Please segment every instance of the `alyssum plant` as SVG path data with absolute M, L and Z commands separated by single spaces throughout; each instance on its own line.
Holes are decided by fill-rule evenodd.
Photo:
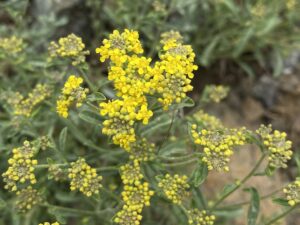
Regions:
M 72 67 L 78 68 L 77 74 L 68 76 L 60 94 L 51 93 L 52 84 L 39 84 L 26 96 L 18 92 L 7 92 L 2 99 L 5 103 L 7 111 L 15 127 L 22 127 L 22 123 L 35 119 L 37 114 L 47 111 L 55 111 L 51 116 L 60 118 L 58 125 L 54 124 L 48 133 L 46 127 L 35 128 L 44 136 L 29 138 L 8 152 L 7 168 L 3 173 L 4 188 L 11 193 L 1 200 L 1 205 L 13 206 L 24 216 L 26 224 L 37 224 L 41 221 L 52 220 L 41 224 L 64 224 L 76 217 L 77 224 L 98 224 L 100 218 L 102 224 L 138 225 L 143 224 L 190 224 L 201 225 L 226 224 L 228 218 L 218 213 L 225 199 L 237 190 L 245 187 L 245 182 L 258 173 L 261 166 L 268 162 L 263 175 L 270 176 L 279 168 L 286 168 L 288 161 L 292 158 L 291 141 L 287 140 L 286 134 L 263 125 L 254 132 L 244 128 L 226 128 L 219 119 L 202 111 L 201 106 L 210 101 L 218 102 L 227 95 L 228 88 L 220 86 L 210 86 L 206 88 L 202 97 L 195 103 L 186 94 L 193 89 L 191 82 L 197 67 L 194 63 L 195 55 L 191 46 L 183 44 L 180 34 L 174 31 L 162 34 L 161 49 L 156 60 L 146 57 L 137 31 L 125 30 L 123 32 L 115 31 L 96 50 L 102 63 L 108 63 L 108 81 L 104 82 L 98 87 L 98 83 L 92 81 L 86 72 L 85 56 L 89 54 L 80 38 L 73 34 L 51 43 L 49 47 L 49 70 L 57 62 L 66 61 Z M 251 171 L 235 183 L 227 185 L 217 198 L 208 202 L 201 191 L 201 187 L 212 169 L 221 173 L 230 171 L 230 159 L 238 147 L 248 144 L 257 145 L 261 152 L 261 157 Z M 260 196 L 255 187 L 247 187 L 251 195 L 251 201 L 222 207 L 222 211 L 249 204 L 248 217 L 248 225 L 261 224 L 267 225 L 274 224 L 300 205 L 300 181 L 297 180 L 281 189 L 286 198 L 278 198 L 273 202 L 283 204 L 287 208 L 272 218 L 261 218 L 259 214 L 260 200 L 278 195 L 278 191 L 272 195 Z M 12 46 L 18 38 L 0 40 L 0 50 L 7 54 L 21 51 L 23 46 Z M 3 213 L 3 222 L 14 221 L 9 219 L 9 206 Z M 93 137 L 88 138 L 85 134 L 96 128 L 97 132 L 97 140 Z M 37 106 L 44 104 L 45 111 L 36 111 Z M 107 100 L 101 91 L 108 93 L 111 99 Z M 62 192 L 68 184 L 71 193 Z M 62 124 L 66 127 L 56 136 Z M 107 91 L 112 84 L 115 92 Z M 80 112 L 73 111 L 74 107 Z

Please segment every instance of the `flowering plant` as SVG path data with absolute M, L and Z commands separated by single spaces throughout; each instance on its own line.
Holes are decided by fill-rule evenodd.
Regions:
M 50 43 L 49 54 L 45 59 L 44 69 L 48 75 L 62 66 L 67 68 L 67 74 L 59 79 L 50 76 L 41 84 L 37 84 L 25 99 L 23 94 L 9 90 L 2 92 L 1 101 L 4 106 L 6 120 L 1 122 L 1 140 L 4 157 L 7 161 L 1 167 L 5 191 L 1 191 L 1 205 L 4 209 L 2 223 L 16 224 L 24 216 L 26 224 L 96 224 L 99 219 L 105 224 L 137 225 L 142 224 L 155 224 L 161 220 L 165 224 L 193 224 L 197 225 L 230 224 L 231 220 L 219 211 L 227 212 L 242 205 L 249 205 L 247 220 L 249 225 L 260 223 L 266 225 L 273 224 L 291 211 L 300 205 L 300 186 L 298 180 L 281 189 L 285 197 L 274 201 L 288 207 L 282 213 L 270 218 L 265 218 L 259 215 L 260 201 L 266 198 L 281 195 L 277 192 L 272 195 L 261 196 L 255 187 L 247 187 L 251 195 L 251 200 L 233 205 L 224 204 L 225 200 L 237 190 L 247 186 L 246 182 L 253 176 L 258 174 L 270 176 L 279 168 L 286 168 L 292 157 L 292 144 L 285 133 L 263 125 L 254 132 L 246 128 L 228 128 L 216 117 L 204 112 L 200 107 L 209 102 L 220 102 L 226 95 L 229 88 L 220 86 L 209 86 L 200 99 L 194 102 L 187 94 L 194 89 L 191 82 L 195 72 L 198 68 L 194 61 L 195 57 L 192 46 L 184 44 L 179 33 L 172 31 L 162 35 L 160 51 L 157 58 L 146 57 L 137 31 L 125 29 L 123 32 L 115 30 L 96 50 L 102 63 L 107 63 L 107 80 L 91 76 L 85 58 L 89 53 L 85 48 L 82 39 L 73 34 Z M 222 173 L 230 172 L 230 161 L 233 155 L 246 144 L 251 144 L 260 149 L 261 156 L 252 169 L 244 177 L 229 185 L 216 197 L 209 201 L 202 191 L 206 180 L 212 172 Z M 15 207 L 20 214 L 10 214 L 10 207 Z M 46 220 L 53 222 L 40 223 Z

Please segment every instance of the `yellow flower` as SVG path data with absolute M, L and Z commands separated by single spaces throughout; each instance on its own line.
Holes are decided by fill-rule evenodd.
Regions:
M 81 158 L 76 161 L 71 163 L 71 169 L 70 167 L 68 171 L 69 173 L 69 177 L 71 180 L 70 187 L 71 191 L 78 190 L 84 194 L 89 197 L 93 194 L 98 194 L 99 190 L 102 186 L 100 183 L 102 179 L 102 176 L 97 175 L 96 169 L 88 165 L 83 158 Z
M 283 191 L 285 194 L 288 201 L 289 205 L 293 206 L 300 203 L 300 178 L 297 178 L 295 181 L 290 184 L 286 185 L 288 186 L 284 188 Z
M 67 118 L 69 113 L 68 112 L 72 104 L 75 104 L 77 108 L 82 106 L 82 104 L 86 98 L 89 91 L 87 88 L 80 87 L 84 80 L 80 77 L 76 77 L 75 75 L 70 75 L 64 86 L 62 90 L 62 93 L 59 97 L 56 103 L 56 110 L 58 114 L 62 117 Z
M 266 148 L 268 154 L 269 166 L 273 168 L 287 168 L 287 161 L 291 159 L 293 153 L 291 149 L 292 145 L 292 141 L 286 140 L 286 136 L 287 136 L 285 132 L 280 132 L 277 130 L 272 131 L 272 127 L 270 124 L 267 128 L 265 125 L 261 125 L 259 129 L 256 131 L 260 136 L 262 139 L 263 143 Z
M 184 176 L 177 175 L 171 176 L 170 174 L 166 174 L 159 182 L 158 185 L 163 191 L 168 199 L 170 200 L 175 204 L 182 204 L 183 199 L 189 195 L 187 189 L 190 187 L 188 183 L 188 177 L 184 175 Z
M 3 178 L 3 181 L 7 184 L 3 187 L 11 191 L 17 191 L 18 189 L 17 185 L 19 184 L 23 184 L 28 181 L 31 185 L 36 183 L 36 178 L 34 172 L 34 166 L 37 165 L 37 160 L 33 159 L 34 153 L 35 155 L 36 150 L 31 144 L 30 142 L 26 141 L 25 141 L 23 146 L 22 147 L 13 149 L 13 155 L 8 161 L 9 166 L 7 170 L 7 171 L 2 174 Z
M 213 225 L 215 220 L 215 216 L 214 215 L 210 215 L 204 210 L 200 211 L 199 209 L 193 209 L 188 211 L 188 220 L 189 224 L 194 225 Z
M 219 129 L 223 127 L 222 123 L 219 119 L 212 115 L 206 113 L 202 110 L 199 111 L 193 115 L 196 120 L 200 123 L 203 128 L 210 129 Z
M 130 152 L 130 159 L 136 161 L 142 162 L 143 161 L 150 161 L 154 159 L 155 155 L 154 153 L 155 149 L 155 145 L 152 143 L 148 143 L 148 141 L 144 138 L 138 138 L 136 142 L 132 143 L 130 149 L 129 154 Z
M 127 205 L 130 210 L 134 211 L 138 211 L 138 212 L 142 210 L 144 206 L 150 206 L 150 202 L 151 196 L 155 195 L 154 194 L 154 191 L 150 190 L 149 187 L 149 183 L 145 182 L 144 183 L 140 183 L 136 185 L 125 185 L 122 193 L 122 197 L 125 204 L 126 205 Z
M 229 87 L 221 85 L 208 85 L 207 87 L 206 85 L 205 91 L 206 93 L 204 94 L 207 94 L 208 100 L 209 101 L 213 102 L 218 103 L 222 100 L 227 97 L 229 91 Z
M 68 58 L 72 60 L 72 64 L 75 65 L 85 62 L 85 56 L 89 54 L 89 51 L 84 50 L 85 46 L 83 42 L 82 43 L 82 39 L 74 34 L 71 34 L 66 37 L 63 37 L 59 39 L 58 43 L 52 41 L 50 44 L 49 48 L 48 48 L 50 56 L 50 61 L 52 57 L 53 58 L 61 57 L 62 58 Z
M 115 29 L 111 35 L 110 33 L 109 39 L 104 39 L 102 43 L 102 46 L 96 49 L 96 53 L 99 53 L 101 56 L 99 61 L 103 62 L 107 59 L 110 59 L 114 64 L 119 65 L 123 64 L 123 63 L 127 62 L 127 54 L 132 53 L 136 54 L 140 54 L 143 53 L 143 49 L 139 40 L 139 36 L 138 32 L 126 29 L 121 33 Z
M 246 144 L 245 128 L 237 129 L 230 129 L 223 127 L 216 129 L 209 130 L 203 129 L 198 133 L 198 128 L 196 124 L 193 124 L 191 128 L 191 133 L 195 143 L 204 147 L 203 151 L 204 155 L 201 160 L 208 165 L 208 170 L 216 169 L 218 171 L 223 171 L 228 172 L 229 170 L 228 162 L 230 161 L 230 157 L 233 153 L 233 147 L 240 145 Z
M 16 37 L 16 36 L 12 36 L 8 38 L 0 38 L 0 50 L 2 50 L 8 55 L 13 55 L 18 53 L 23 50 L 24 46 L 23 39 L 19 38 Z
M 152 86 L 155 87 L 155 91 L 162 96 L 157 100 L 163 104 L 166 111 L 173 102 L 180 103 L 182 99 L 186 98 L 186 93 L 192 90 L 191 80 L 194 76 L 193 71 L 197 69 L 197 66 L 193 64 L 195 55 L 190 45 L 183 45 L 175 39 L 169 39 L 163 43 L 163 52 L 160 56 L 160 61 L 156 62 L 152 71 L 153 73 L 153 77 Z
M 123 225 L 139 225 L 141 220 L 142 220 L 142 215 L 139 213 L 142 213 L 135 210 L 131 210 L 130 206 L 124 205 L 122 209 L 115 215 L 114 222 Z
M 28 186 L 28 187 L 17 192 L 17 194 L 16 207 L 17 211 L 24 213 L 29 210 L 36 205 L 42 202 L 42 198 L 40 193 L 36 190 L 34 189 L 30 186 Z
M 48 97 L 51 95 L 51 88 L 49 85 L 45 84 L 37 84 L 32 91 L 28 94 L 27 98 L 26 98 L 21 94 L 18 92 L 10 92 L 4 93 L 3 97 L 10 106 L 12 107 L 14 116 L 21 116 L 30 117 L 35 106 L 42 102 L 43 101 Z
M 120 171 L 121 177 L 123 184 L 139 184 L 141 179 L 143 178 L 143 174 L 141 173 L 141 169 L 139 164 L 138 161 L 133 161 L 132 163 L 128 163 L 120 167 Z

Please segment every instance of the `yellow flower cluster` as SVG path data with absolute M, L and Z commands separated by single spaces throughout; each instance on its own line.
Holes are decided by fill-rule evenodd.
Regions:
M 50 96 L 51 92 L 50 86 L 46 84 L 37 84 L 32 91 L 28 94 L 27 98 L 26 98 L 21 94 L 18 92 L 12 93 L 8 92 L 6 100 L 9 105 L 13 108 L 13 114 L 16 116 L 21 116 L 30 117 L 35 106 L 42 102 L 44 99 Z
M 213 225 L 215 220 L 215 216 L 214 215 L 210 215 L 204 210 L 200 211 L 199 209 L 193 209 L 188 211 L 188 220 L 189 224 L 194 225 Z
M 130 163 L 128 163 L 120 167 L 120 171 L 121 177 L 123 184 L 128 184 L 132 185 L 133 184 L 137 185 L 140 184 L 140 180 L 143 178 L 143 174 L 141 173 L 141 169 L 138 161 L 136 160 L 135 160 Z
M 58 166 L 54 164 L 50 164 L 48 170 L 48 179 L 54 179 L 55 181 L 64 180 L 66 177 L 64 170 Z
M 34 153 L 35 155 L 36 150 L 31 144 L 29 141 L 25 141 L 22 147 L 16 148 L 12 150 L 13 156 L 8 160 L 9 166 L 7 170 L 7 171 L 2 174 L 3 178 L 3 181 L 7 184 L 3 187 L 11 191 L 17 191 L 18 189 L 17 185 L 18 183 L 23 184 L 27 181 L 32 184 L 36 184 L 36 178 L 34 172 L 34 166 L 37 165 L 37 160 L 33 159 Z
M 17 192 L 17 194 L 16 207 L 17 211 L 24 213 L 29 210 L 34 206 L 42 202 L 42 198 L 40 194 L 37 190 L 32 188 L 32 186 L 28 186 L 28 187 Z
M 225 128 L 215 129 L 211 130 L 203 129 L 199 132 L 198 132 L 196 123 L 191 126 L 191 133 L 195 143 L 200 145 L 204 147 L 203 151 L 204 155 L 201 160 L 208 165 L 208 170 L 216 169 L 218 171 L 222 171 L 229 172 L 228 162 L 230 161 L 230 157 L 233 153 L 233 147 L 240 145 L 244 145 L 246 141 L 245 132 L 246 132 L 245 128 L 235 129 L 231 129 Z
M 18 53 L 23 50 L 24 46 L 23 39 L 19 38 L 16 37 L 16 36 L 12 36 L 8 38 L 0 38 L 0 50 L 3 50 L 6 55 L 13 55 L 17 53 Z
M 272 131 L 272 127 L 270 124 L 269 126 L 261 125 L 261 127 L 256 131 L 260 136 L 262 139 L 263 143 L 267 150 L 269 163 L 269 166 L 273 168 L 287 168 L 287 161 L 291 159 L 293 153 L 291 149 L 292 145 L 292 142 L 286 139 L 287 134 L 284 132 L 280 132 L 277 130 Z
M 68 35 L 68 36 L 60 38 L 57 43 L 53 41 L 50 44 L 49 48 L 48 48 L 50 56 L 50 59 L 59 57 L 64 58 L 68 58 L 72 60 L 72 65 L 77 65 L 81 63 L 85 62 L 85 56 L 89 54 L 89 51 L 85 50 L 84 51 L 85 45 L 82 41 L 82 39 L 74 34 L 72 34 Z
M 255 4 L 251 9 L 250 11 L 252 16 L 255 18 L 261 19 L 259 18 L 261 18 L 265 15 L 266 11 L 266 7 L 263 1 L 264 0 L 258 0 Z
M 201 127 L 208 129 L 218 129 L 223 127 L 222 123 L 219 119 L 212 115 L 206 113 L 202 110 L 201 110 L 194 114 L 194 118 L 196 119 L 199 124 L 201 124 Z
M 168 42 L 170 40 L 175 40 L 177 42 L 182 43 L 183 39 L 183 38 L 179 32 L 178 31 L 170 30 L 170 31 L 162 33 L 161 36 L 161 42 L 164 43 Z
M 225 98 L 226 98 L 229 92 L 229 87 L 221 85 L 208 85 L 205 89 L 206 95 L 207 93 L 208 101 L 218 103 Z
M 183 199 L 189 195 L 189 192 L 186 190 L 190 187 L 188 183 L 188 177 L 184 175 L 182 176 L 175 174 L 177 175 L 171 176 L 170 174 L 167 174 L 159 181 L 158 185 L 163 191 L 168 199 L 172 201 L 175 204 L 182 204 Z
M 300 178 L 297 178 L 293 183 L 286 185 L 288 186 L 284 188 L 283 191 L 286 195 L 286 199 L 288 200 L 288 204 L 291 206 L 293 206 L 300 203 Z
M 58 97 L 56 109 L 58 113 L 61 117 L 67 118 L 69 114 L 68 112 L 71 105 L 75 104 L 77 108 L 81 107 L 83 102 L 86 98 L 89 91 L 87 88 L 84 88 L 80 86 L 83 82 L 83 79 L 80 77 L 76 77 L 75 75 L 71 75 L 66 82 L 62 90 L 62 94 Z
M 152 60 L 141 55 L 144 51 L 139 40 L 139 36 L 138 32 L 125 29 L 124 32 L 115 31 L 110 35 L 108 39 L 103 40 L 102 46 L 96 49 L 96 52 L 100 54 L 100 61 L 103 62 L 107 59 L 110 59 L 110 68 L 108 74 L 108 79 L 113 81 L 119 99 L 100 104 L 100 114 L 109 118 L 103 122 L 104 127 L 102 133 L 112 136 L 113 142 L 128 151 L 131 149 L 131 144 L 136 141 L 134 126 L 137 121 L 141 121 L 147 125 L 149 120 L 153 115 L 153 111 L 149 110 L 146 95 L 158 93 L 160 95 L 159 100 L 166 110 L 175 100 L 178 104 L 185 95 L 186 92 L 192 90 L 190 83 L 193 76 L 193 70 L 197 68 L 193 63 L 195 55 L 190 46 L 182 45 L 178 38 L 170 39 L 163 41 L 164 47 L 164 52 L 160 57 L 160 61 L 155 63 L 153 67 L 150 64 Z
M 124 189 L 122 193 L 122 198 L 124 202 L 123 208 L 118 212 L 115 216 L 114 222 L 124 225 L 139 225 L 142 218 L 141 214 L 144 206 L 149 206 L 151 197 L 155 192 L 149 189 L 149 183 L 141 181 L 144 177 L 141 171 L 140 165 L 138 160 L 134 160 L 120 167 L 120 171 L 121 177 L 123 184 L 125 184 Z
M 149 187 L 149 183 L 145 182 L 139 182 L 133 185 L 125 185 L 122 194 L 122 198 L 125 204 L 124 205 L 122 209 L 118 212 L 117 213 L 115 217 L 114 222 L 124 225 L 139 225 L 142 218 L 141 212 L 142 212 L 144 206 L 149 206 L 151 197 L 152 196 L 154 195 L 154 191 L 150 190 Z
M 297 1 L 295 0 L 287 0 L 286 2 L 286 6 L 288 10 L 292 10 L 296 7 L 297 3 Z
M 102 176 L 98 176 L 95 168 L 91 168 L 85 161 L 85 159 L 81 158 L 76 161 L 71 163 L 71 168 L 68 169 L 69 174 L 68 176 L 71 180 L 70 187 L 71 191 L 78 190 L 84 194 L 89 197 L 93 194 L 98 194 L 99 190 L 102 186 L 100 183 L 102 179 Z
M 131 145 L 130 156 L 129 156 L 131 160 L 140 162 L 144 161 L 144 162 L 153 160 L 155 155 L 154 153 L 155 149 L 155 144 L 151 143 L 150 143 L 145 139 L 147 138 L 138 138 L 137 141 L 132 144 Z
M 192 90 L 191 80 L 194 76 L 193 71 L 197 70 L 197 66 L 193 64 L 195 55 L 190 45 L 183 45 L 178 37 L 172 38 L 168 39 L 162 40 L 163 48 L 162 54 L 159 55 L 160 60 L 155 63 L 153 70 L 153 81 L 157 93 L 158 93 L 162 96 L 157 99 L 161 103 L 166 111 L 173 102 L 179 103 L 186 97 L 186 93 Z
M 43 223 L 38 224 L 41 225 L 61 225 L 57 222 L 51 223 L 49 222 L 45 222 Z

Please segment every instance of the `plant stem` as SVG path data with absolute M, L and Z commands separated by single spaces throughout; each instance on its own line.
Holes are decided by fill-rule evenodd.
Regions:
M 242 179 L 242 181 L 231 190 L 220 198 L 220 199 L 217 200 L 211 208 L 210 210 L 212 211 L 221 203 L 229 196 L 235 191 L 241 187 L 246 181 L 254 175 L 256 171 L 259 167 L 267 155 L 263 154 L 252 170 Z
M 90 89 L 92 92 L 96 92 L 97 90 L 97 89 L 88 77 L 86 73 L 83 69 L 79 68 L 79 72 L 81 73 L 84 78 L 84 79 L 88 85 Z
M 107 212 L 108 211 L 112 209 L 107 209 L 99 211 L 91 211 L 78 209 L 65 207 L 61 206 L 59 206 L 48 204 L 40 204 L 40 206 L 47 207 L 47 208 L 51 208 L 63 211 L 68 212 L 79 214 L 88 215 L 92 215 L 90 216 L 97 215 L 106 214 Z
M 45 168 L 49 168 L 51 166 L 56 166 L 61 167 L 69 165 L 66 163 L 62 164 L 40 164 L 35 166 L 36 169 Z
M 162 156 L 158 156 L 159 159 L 166 161 L 182 161 L 193 158 L 193 157 L 197 157 L 201 155 L 202 154 L 197 153 L 193 153 L 193 154 L 186 155 L 184 156 L 172 157 Z
M 193 158 L 191 159 L 186 161 L 174 163 L 169 163 L 171 164 L 164 163 L 163 165 L 167 167 L 173 167 L 182 166 L 188 164 L 189 164 L 198 160 L 197 158 Z
M 293 207 L 291 207 L 287 210 L 277 216 L 269 221 L 270 222 L 265 223 L 265 225 L 271 225 L 278 221 L 279 220 L 284 217 L 296 208 L 298 208 L 296 207 L 300 205 L 298 204 L 294 205 Z
M 172 117 L 170 125 L 167 132 L 167 135 L 163 141 L 159 146 L 157 152 L 158 153 L 165 142 L 166 142 L 170 135 L 171 129 L 172 128 L 175 117 L 175 109 L 172 114 Z
M 220 210 L 228 208 L 232 208 L 239 207 L 245 205 L 250 204 L 250 201 L 244 201 L 242 202 L 230 205 L 229 205 L 219 208 L 216 209 Z M 263 200 L 268 198 L 272 196 L 282 190 L 283 189 L 280 189 L 276 190 L 261 197 L 260 196 L 260 200 Z
M 115 170 L 119 170 L 118 167 L 114 166 L 108 166 L 106 167 L 101 167 L 97 168 L 97 172 L 110 171 Z

